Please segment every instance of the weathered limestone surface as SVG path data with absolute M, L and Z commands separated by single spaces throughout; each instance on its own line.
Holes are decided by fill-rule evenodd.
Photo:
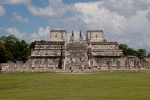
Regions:
M 67 41 L 67 31 L 65 30 L 51 30 L 50 33 L 51 33 L 50 36 L 50 41 Z
M 87 45 L 86 41 L 78 41 L 74 42 L 71 42 L 67 43 L 66 47 L 65 56 L 65 68 L 63 69 L 87 69 L 89 67 L 88 62 L 87 49 L 88 45 Z
M 86 36 L 86 40 L 83 39 L 82 33 L 80 30 L 79 38 L 78 40 L 74 40 L 74 33 L 70 36 L 69 43 L 67 40 L 67 31 L 65 30 L 51 30 L 50 33 L 50 41 L 37 41 L 35 47 L 32 51 L 31 55 L 26 63 L 21 62 L 17 62 L 15 63 L 11 62 L 0 64 L 1 70 L 1 72 L 54 72 L 71 73 L 69 72 L 76 73 L 82 73 L 101 72 L 105 72 L 103 71 L 109 72 L 114 71 L 116 72 L 121 71 L 125 72 L 128 71 L 132 72 L 143 71 L 150 71 L 150 59 L 148 58 L 142 59 L 142 60 L 134 56 L 124 56 L 122 50 L 119 49 L 118 44 L 117 42 L 105 42 L 104 39 L 103 34 L 103 30 L 88 30 Z
M 103 42 L 103 30 L 88 30 L 87 33 L 86 37 L 87 41 L 96 42 Z
M 37 71 L 46 71 L 58 69 L 62 69 L 63 65 L 62 63 L 64 58 L 64 46 L 65 42 L 63 41 L 59 42 L 61 41 L 45 42 L 47 41 L 39 41 L 37 42 L 36 43 L 35 48 L 32 52 L 30 57 L 31 63 L 30 69 Z

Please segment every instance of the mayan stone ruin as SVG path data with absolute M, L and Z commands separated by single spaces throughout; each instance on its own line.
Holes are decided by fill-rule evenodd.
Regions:
M 6 64 L 1 64 L 2 71 L 5 72 L 90 72 L 111 71 L 145 71 L 143 70 L 149 71 L 150 60 L 148 58 L 141 60 L 138 58 L 134 56 L 124 56 L 122 50 L 119 49 L 119 46 L 117 42 L 108 42 L 104 41 L 104 35 L 103 30 L 88 30 L 86 34 L 86 39 L 83 39 L 82 33 L 80 30 L 79 38 L 75 41 L 74 32 L 72 32 L 72 34 L 68 40 L 67 37 L 67 31 L 65 30 L 51 30 L 50 33 L 50 41 L 36 41 L 36 44 L 34 50 L 32 50 L 31 56 L 30 56 L 28 61 L 26 63 L 20 62 L 15 63 L 11 62 L 5 63 Z

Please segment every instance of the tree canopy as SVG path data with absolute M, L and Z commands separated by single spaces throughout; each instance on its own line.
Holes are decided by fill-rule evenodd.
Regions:
M 140 58 L 141 59 L 145 58 L 146 57 L 150 57 L 150 54 L 147 54 L 147 51 L 145 49 L 141 49 L 135 50 L 133 48 L 129 48 L 126 44 L 121 44 L 120 43 L 119 48 L 123 50 L 123 54 L 126 56 L 136 56 Z
M 0 41 L 0 61 L 3 62 L 5 62 L 3 60 L 5 56 L 6 50 L 4 43 Z
M 31 43 L 29 46 L 30 50 L 30 55 L 31 53 L 31 52 L 35 47 L 36 41 L 32 42 Z
M 28 45 L 24 40 L 20 41 L 15 36 L 11 35 L 7 36 L 4 36 L 0 37 L 0 41 L 2 42 L 4 47 L 2 48 L 5 48 L 4 57 L 3 56 L 3 61 L 1 61 L 1 63 L 3 62 L 12 61 L 14 62 L 19 61 L 23 61 L 25 62 L 27 60 L 30 53 L 30 50 Z
M 14 62 L 19 61 L 23 61 L 23 62 L 27 61 L 29 56 L 31 52 L 32 51 L 30 50 L 35 48 L 35 45 L 36 41 L 32 42 L 29 46 L 26 42 L 27 41 L 21 40 L 21 41 L 13 35 L 8 35 L 10 36 L 4 36 L 0 37 L 0 63 L 4 63 L 10 61 Z M 121 44 L 120 43 L 119 48 L 123 50 L 123 54 L 126 56 L 136 56 L 140 58 L 141 59 L 145 58 L 146 57 L 150 57 L 150 53 L 148 53 L 145 49 L 141 49 L 135 50 L 133 48 L 129 48 L 126 44 Z M 107 42 L 106 39 L 105 42 Z

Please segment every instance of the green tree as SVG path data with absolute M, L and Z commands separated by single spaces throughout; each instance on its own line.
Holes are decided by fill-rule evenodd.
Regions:
M 147 51 L 145 49 L 141 49 L 135 50 L 133 48 L 129 48 L 126 44 L 121 44 L 120 43 L 119 48 L 123 50 L 123 54 L 126 56 L 136 56 L 140 58 L 141 59 L 145 58 L 146 56 Z
M 0 40 L 4 42 L 4 43 L 8 42 L 15 43 L 17 41 L 19 41 L 19 39 L 17 39 L 14 35 L 10 35 L 8 36 L 4 36 L 0 37 Z
M 122 49 L 127 49 L 129 47 L 125 44 L 119 44 L 119 48 Z
M 21 42 L 19 41 L 16 42 L 14 46 L 15 52 L 13 53 L 14 57 L 14 60 L 17 61 L 21 61 L 25 62 L 27 60 L 30 53 L 30 50 L 28 45 L 23 39 Z
M 132 56 L 137 56 L 138 54 L 138 52 L 132 48 L 127 48 L 126 50 L 126 54 Z
M 103 42 L 107 42 L 106 38 L 105 40 L 104 38 Z
M 32 50 L 33 49 L 35 48 L 36 41 L 32 42 L 29 46 L 30 50 L 30 55 Z
M 15 51 L 15 46 L 14 46 L 17 41 L 19 41 L 19 39 L 17 39 L 14 35 L 10 35 L 8 36 L 3 36 L 0 38 L 0 42 L 1 40 L 4 44 L 6 48 L 5 62 L 10 61 L 16 61 L 14 59 L 14 55 L 13 54 Z
M 10 61 L 16 62 L 17 61 L 24 61 L 25 62 L 27 60 L 30 53 L 30 50 L 28 45 L 24 40 L 20 41 L 19 42 L 19 38 L 18 40 L 15 36 L 12 35 L 8 35 L 10 36 L 4 36 L 0 38 L 1 42 L 2 40 L 6 48 L 5 61 L 5 62 Z
M 0 63 L 6 62 L 3 60 L 5 59 L 6 49 L 4 43 L 3 44 L 0 40 Z
M 118 48 L 123 50 L 123 53 L 126 57 L 128 54 L 128 50 L 127 52 L 128 46 L 125 44 L 121 44 L 118 46 L 120 47 Z
M 33 42 L 29 45 L 30 50 L 31 49 L 34 49 L 35 47 L 36 41 L 35 41 Z
M 150 51 L 147 55 L 148 58 L 150 58 Z
M 30 55 L 32 51 L 35 47 L 36 41 L 32 42 L 31 43 L 29 46 L 30 50 Z
M 138 49 L 138 55 L 137 56 L 141 59 L 142 59 L 147 57 L 146 53 L 147 55 L 147 51 L 144 49 Z

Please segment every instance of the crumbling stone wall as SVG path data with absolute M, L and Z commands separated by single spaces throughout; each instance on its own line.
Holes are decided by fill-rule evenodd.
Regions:
M 104 38 L 103 40 L 103 30 L 88 30 L 87 32 L 86 39 L 89 43 L 89 41 L 94 42 L 103 42 Z
M 35 48 L 32 52 L 30 57 L 31 63 L 31 68 L 29 69 L 36 70 L 43 70 L 47 71 L 45 70 L 56 69 L 61 69 L 63 66 L 62 62 L 64 58 L 64 46 L 65 42 L 59 42 L 57 41 L 53 42 L 40 41 L 36 42 Z
M 122 50 L 119 49 L 118 44 L 117 42 L 104 42 L 103 34 L 103 30 L 88 30 L 86 36 L 86 40 L 84 40 L 81 31 L 80 32 L 79 36 L 79 40 L 74 40 L 74 34 L 72 31 L 72 35 L 69 42 L 67 42 L 67 34 L 66 30 L 51 30 L 50 37 L 50 41 L 37 41 L 34 50 L 32 50 L 31 55 L 26 63 L 20 62 L 12 63 L 14 62 L 9 62 L 5 64 L 0 64 L 1 70 L 3 72 L 43 72 L 47 71 L 52 72 L 91 72 L 112 71 L 142 71 L 149 70 L 150 68 L 150 59 L 146 58 L 142 60 L 134 56 L 124 56 Z
M 142 67 L 140 63 L 139 64 L 140 60 L 140 59 L 136 57 L 132 56 L 133 57 L 129 56 L 127 57 L 115 57 L 111 58 L 105 57 L 104 58 L 98 57 L 93 58 L 94 60 L 93 68 L 94 67 L 102 70 L 113 69 L 111 70 L 120 69 L 141 69 Z M 148 62 L 144 62 L 144 64 L 146 63 Z
M 67 34 L 66 30 L 51 30 L 50 33 L 50 41 L 54 41 L 52 42 L 57 41 L 67 41 Z
M 89 67 L 88 63 L 87 48 L 88 45 L 87 45 L 86 41 L 78 41 L 74 42 L 71 42 L 66 45 L 65 60 L 65 69 L 85 69 Z

